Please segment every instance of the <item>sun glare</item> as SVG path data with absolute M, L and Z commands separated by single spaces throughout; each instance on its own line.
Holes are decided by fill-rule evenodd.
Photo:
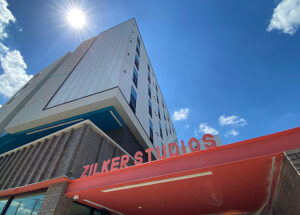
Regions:
M 84 13 L 80 10 L 76 8 L 74 8 L 70 9 L 67 13 L 67 19 L 70 25 L 75 28 L 79 29 L 85 26 L 86 22 L 85 16 Z

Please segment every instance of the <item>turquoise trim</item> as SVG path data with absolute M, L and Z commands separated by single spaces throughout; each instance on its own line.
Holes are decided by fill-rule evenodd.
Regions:
M 82 114 L 51 123 L 41 126 L 26 130 L 13 134 L 6 133 L 0 134 L 0 154 L 26 144 L 33 141 L 70 126 L 79 122 L 79 121 L 73 122 L 72 121 L 82 118 L 84 120 L 88 119 L 92 121 L 96 125 L 105 132 L 113 130 L 118 129 L 125 126 L 125 124 L 123 120 L 113 106 L 112 106 L 94 111 L 88 113 Z M 120 125 L 111 114 L 110 111 L 112 111 L 121 124 L 121 127 Z M 46 130 L 40 131 L 32 134 L 28 134 L 28 133 L 40 130 L 42 129 L 48 129 Z M 64 125 L 59 125 L 67 122 L 71 122 L 71 123 Z M 57 126 L 54 128 L 49 128 L 53 126 Z

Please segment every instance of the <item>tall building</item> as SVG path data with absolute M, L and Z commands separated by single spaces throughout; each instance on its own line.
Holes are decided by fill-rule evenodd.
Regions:
M 185 144 L 181 141 L 181 156 L 174 128 L 135 20 L 131 19 L 100 34 L 84 42 L 72 53 L 68 53 L 36 75 L 0 109 L 0 215 L 125 215 L 146 215 L 187 214 L 191 215 L 212 214 L 300 214 L 300 173 L 300 127 L 227 145 L 216 146 L 220 144 L 220 138 L 209 134 L 204 134 L 201 140 L 191 137 Z
M 58 60 L 38 73 L 1 108 L 0 117 L 0 153 L 6 152 L 78 122 L 88 119 L 105 132 L 129 152 L 133 153 L 138 149 L 142 150 L 151 147 L 161 146 L 170 142 L 178 142 L 173 124 L 149 58 L 135 19 L 132 19 L 123 23 L 111 28 L 84 42 L 72 53 L 68 53 Z

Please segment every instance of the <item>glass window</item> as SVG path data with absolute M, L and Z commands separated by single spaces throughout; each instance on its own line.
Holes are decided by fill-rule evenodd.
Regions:
M 91 209 L 88 207 L 80 204 L 74 203 L 73 203 L 71 207 L 69 215 L 90 215 L 90 213 Z
M 158 105 L 159 103 L 159 98 L 158 94 L 156 94 L 157 100 Z
M 137 42 L 140 47 L 140 42 L 141 44 L 139 36 L 137 36 Z
M 136 47 L 136 51 L 139 57 L 140 57 L 140 49 L 138 44 Z
M 137 69 L 138 71 L 139 69 L 139 60 L 137 55 L 135 55 L 135 65 Z
M 8 200 L 9 199 L 2 199 L 4 200 L 0 200 L 0 215 L 5 206 Z
M 152 104 L 150 100 L 148 100 L 149 112 L 149 113 L 152 118 Z
M 153 144 L 153 125 L 151 120 L 149 118 L 149 128 L 150 136 L 150 140 Z
M 156 90 L 158 93 L 158 88 L 156 83 Z
M 136 87 L 138 86 L 138 74 L 135 68 L 133 70 L 133 81 Z
M 149 63 L 147 64 L 148 72 L 150 72 L 150 67 Z
M 136 109 L 136 102 L 137 96 L 136 92 L 132 86 L 131 91 L 130 102 L 130 106 L 133 112 L 135 113 Z
M 168 134 L 167 125 L 165 128 L 166 132 L 166 136 L 168 136 Z
M 14 198 L 5 214 L 11 215 L 9 214 L 18 215 L 37 215 L 38 211 L 41 206 L 42 202 L 44 198 L 44 194 L 42 194 L 37 195 L 28 196 L 24 197 L 20 197 Z
M 163 138 L 162 129 L 161 123 L 159 121 L 160 130 L 160 134 L 161 138 Z
M 161 119 L 160 110 L 158 106 L 158 113 L 159 119 Z
M 150 100 L 151 98 L 151 87 L 148 83 L 148 93 Z
M 160 137 L 163 138 L 161 126 L 160 122 L 159 124 L 159 127 Z
M 148 72 L 148 81 L 151 85 L 151 81 L 150 72 Z

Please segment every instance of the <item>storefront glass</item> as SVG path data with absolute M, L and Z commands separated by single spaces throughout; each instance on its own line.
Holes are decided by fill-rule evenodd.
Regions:
M 35 195 L 19 197 L 14 198 L 5 214 L 6 215 L 35 215 L 37 214 L 42 202 L 43 198 L 44 198 L 44 194 L 37 194 L 39 195 Z
M 0 200 L 0 215 L 3 210 L 8 200 L 9 199 L 2 199 L 4 200 Z
M 74 203 L 73 203 L 71 208 L 70 213 L 69 215 L 90 215 L 90 211 L 91 209 L 89 207 L 82 205 Z
M 102 210 L 98 210 L 94 208 L 91 208 L 87 206 L 80 204 L 74 202 L 71 207 L 71 209 L 69 215 L 110 215 L 112 214 L 108 211 L 103 209 Z

